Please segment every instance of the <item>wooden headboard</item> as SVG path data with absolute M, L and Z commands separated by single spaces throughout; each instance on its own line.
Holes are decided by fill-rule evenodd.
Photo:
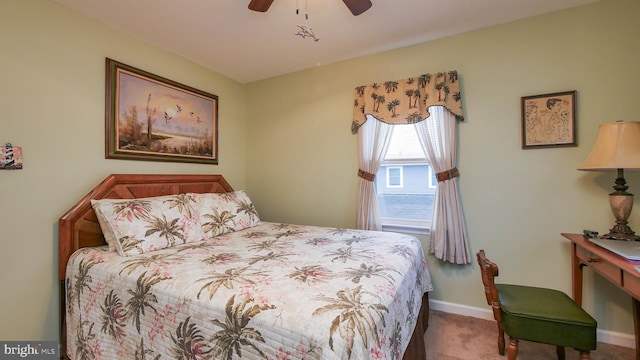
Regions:
M 105 245 L 106 243 L 96 216 L 90 202 L 93 199 L 111 198 L 116 199 L 130 199 L 186 193 L 221 193 L 234 191 L 222 175 L 167 175 L 145 174 L 111 174 L 78 202 L 59 219 L 59 259 L 58 268 L 60 312 L 60 330 L 61 358 L 68 359 L 66 345 L 66 321 L 65 316 L 66 304 L 64 283 L 67 263 L 73 252 L 80 248 Z
M 91 206 L 90 199 L 101 199 L 105 198 L 120 199 L 131 199 L 185 193 L 221 193 L 234 191 L 222 175 L 172 175 L 140 174 L 111 174 L 92 190 L 59 219 L 59 252 L 58 275 L 59 280 L 64 280 L 68 260 L 72 253 L 79 248 L 106 245 L 101 229 L 94 211 Z

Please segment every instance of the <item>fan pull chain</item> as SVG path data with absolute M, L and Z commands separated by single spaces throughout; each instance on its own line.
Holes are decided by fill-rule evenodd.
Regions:
M 305 20 L 309 21 L 308 20 L 309 18 L 308 11 L 308 5 L 307 0 L 305 0 Z M 299 15 L 300 11 L 299 10 L 299 0 L 297 0 L 296 11 L 296 15 Z
M 308 2 L 309 1 L 305 0 L 305 25 L 297 25 L 299 29 L 300 30 L 296 33 L 294 35 L 302 37 L 303 39 L 308 37 L 313 38 L 315 42 L 319 41 L 319 37 L 318 39 L 313 32 L 312 28 L 308 26 L 309 15 L 308 12 Z M 297 0 L 296 3 L 296 15 L 300 14 L 299 4 L 299 0 Z

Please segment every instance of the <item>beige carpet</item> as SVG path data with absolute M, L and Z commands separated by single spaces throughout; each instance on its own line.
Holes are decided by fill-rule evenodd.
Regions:
M 436 311 L 431 310 L 429 324 L 426 335 L 427 360 L 506 360 L 507 357 L 498 355 L 497 346 L 497 328 L 495 322 L 481 319 Z M 557 359 L 554 346 L 521 341 L 519 347 L 518 360 L 553 360 Z M 591 360 L 635 360 L 635 350 L 628 348 L 598 342 L 597 350 L 591 352 Z M 566 349 L 566 360 L 578 359 L 579 355 L 574 349 Z M 508 344 L 508 336 L 505 340 Z

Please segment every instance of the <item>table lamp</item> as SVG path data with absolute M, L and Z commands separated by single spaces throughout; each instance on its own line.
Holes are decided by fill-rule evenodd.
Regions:
M 634 198 L 633 194 L 627 192 L 628 187 L 624 178 L 624 169 L 640 170 L 640 122 L 634 121 L 616 121 L 600 125 L 599 132 L 594 146 L 590 154 L 578 170 L 597 171 L 606 171 L 617 170 L 617 177 L 613 187 L 615 191 L 609 194 L 609 202 L 616 221 L 615 225 L 602 237 L 606 238 L 631 241 L 640 239 L 627 224 L 633 206 Z

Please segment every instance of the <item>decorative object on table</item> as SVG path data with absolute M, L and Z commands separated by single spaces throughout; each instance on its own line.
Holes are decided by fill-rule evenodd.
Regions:
M 135 68 L 107 58 L 106 63 L 106 158 L 117 159 L 184 162 L 218 164 L 218 97 L 213 95 Z
M 616 221 L 615 225 L 602 237 L 607 238 L 625 240 L 636 240 L 640 239 L 628 225 L 628 220 L 633 206 L 634 196 L 626 191 L 628 187 L 624 178 L 624 170 L 640 170 L 640 122 L 634 121 L 618 121 L 602 124 L 599 128 L 599 133 L 591 153 L 577 170 L 606 171 L 617 171 L 617 177 L 613 187 L 615 191 L 609 194 L 610 205 Z
M 576 129 L 576 90 L 571 91 L 522 97 L 521 102 L 522 124 L 522 149 L 577 146 Z
M 10 170 L 23 168 L 22 161 L 22 151 L 21 147 L 13 147 L 11 143 L 8 143 L 4 146 L 0 146 L 0 169 L 5 169 Z

